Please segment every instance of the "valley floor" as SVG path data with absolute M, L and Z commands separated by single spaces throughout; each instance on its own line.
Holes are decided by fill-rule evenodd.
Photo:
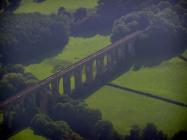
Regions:
M 108 86 L 105 86 L 89 97 L 87 101 L 90 107 L 99 109 L 102 113 L 103 119 L 110 120 L 118 131 L 122 133 L 128 133 L 130 129 L 133 125 L 138 125 L 143 128 L 147 123 L 152 122 L 158 126 L 158 128 L 169 134 L 170 136 L 180 129 L 187 130 L 187 108 L 175 105 L 158 100 L 135 94 Z M 130 88 L 135 90 L 147 92 L 159 96 L 179 101 L 187 104 L 187 91 L 186 87 L 187 83 L 187 63 L 179 58 L 174 58 L 170 60 L 165 62 L 164 62 L 158 66 L 156 66 L 149 68 L 143 68 L 138 71 L 134 71 L 132 70 L 122 75 L 110 83 Z
M 104 119 L 111 121 L 117 130 L 122 133 L 128 133 L 130 129 L 133 125 L 138 125 L 141 127 L 145 126 L 146 123 L 151 122 L 155 123 L 157 127 L 170 135 L 181 129 L 187 130 L 186 123 L 187 125 L 187 108 L 181 107 L 167 103 L 157 100 L 148 98 L 140 95 L 130 94 L 129 92 L 114 88 L 106 86 L 91 95 L 86 101 L 90 107 L 99 109 L 102 113 Z M 187 90 L 185 86 L 187 85 L 187 62 L 177 57 L 170 60 L 163 62 L 158 66 L 142 68 L 137 71 L 131 70 L 113 81 L 114 84 L 145 92 L 151 93 L 162 97 L 171 99 L 185 103 L 187 103 Z M 48 58 L 41 62 L 37 64 L 33 64 L 26 67 L 27 71 L 32 73 L 40 79 L 42 79 L 52 74 L 55 66 L 66 61 L 67 62 L 73 63 L 104 47 L 110 43 L 108 36 L 101 36 L 97 35 L 90 38 L 71 38 L 69 43 L 63 52 L 52 58 Z M 185 57 L 186 51 L 184 55 Z

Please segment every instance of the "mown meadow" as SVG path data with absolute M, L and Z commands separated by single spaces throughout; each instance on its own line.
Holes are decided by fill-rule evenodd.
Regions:
M 27 128 L 28 129 L 25 129 L 19 132 L 13 136 L 8 139 L 9 140 L 24 140 L 26 138 L 28 140 L 45 140 L 47 139 L 41 136 L 35 135 L 31 129 Z
M 93 8 L 97 5 L 97 1 L 99 0 L 47 0 L 43 2 L 38 4 L 38 3 L 33 2 L 33 0 L 22 0 L 21 5 L 19 7 L 15 12 L 18 13 L 24 13 L 39 12 L 43 14 L 47 14 L 56 13 L 58 9 L 58 8 L 63 7 L 70 11 L 76 10 L 77 9 L 81 7 L 88 8 Z

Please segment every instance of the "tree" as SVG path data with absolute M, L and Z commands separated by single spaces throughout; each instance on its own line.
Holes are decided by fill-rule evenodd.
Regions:
M 182 130 L 180 131 L 178 131 L 172 138 L 172 140 L 186 140 L 187 138 L 187 132 Z
M 142 11 L 131 13 L 126 16 L 124 16 L 115 21 L 113 28 L 111 39 L 113 42 L 131 33 L 139 30 L 143 31 L 141 35 L 138 38 L 133 46 L 135 51 L 134 64 L 130 65 L 135 65 L 134 69 L 138 69 L 143 66 L 150 66 L 159 64 L 162 61 L 178 55 L 184 52 L 186 48 L 187 36 L 187 31 L 183 26 L 180 21 L 180 18 L 177 13 L 170 8 L 167 7 L 169 3 L 159 3 L 160 8 L 161 7 L 159 11 L 153 11 L 150 9 L 145 9 Z M 164 6 L 168 8 L 163 8 Z
M 63 7 L 61 7 L 59 8 L 57 13 L 59 14 L 57 15 L 64 15 L 70 17 L 71 17 L 71 14 Z
M 33 119 L 31 123 L 31 126 L 34 131 L 34 133 L 39 134 L 54 140 L 72 140 L 82 140 L 82 139 L 79 135 L 72 131 L 68 124 L 63 121 L 54 121 L 52 120 L 47 116 L 43 114 L 37 114 Z
M 141 140 L 141 129 L 137 126 L 135 124 L 135 127 L 134 125 L 130 131 L 130 134 L 126 136 L 126 140 Z
M 93 132 L 93 138 L 95 138 L 97 140 L 117 140 L 121 138 L 120 135 L 115 132 L 113 126 L 111 122 L 107 121 L 99 120 L 95 125 L 94 130 L 92 130 Z
M 1 100 L 5 100 L 8 97 L 15 94 L 17 92 L 21 90 L 24 90 L 22 89 L 26 87 L 24 86 L 26 86 L 24 81 L 25 81 L 23 74 L 19 73 L 7 73 L 9 74 L 5 74 L 0 82 L 1 84 L 0 83 L 1 98 L 2 96 Z
M 80 135 L 85 137 L 88 138 L 92 137 L 92 131 L 94 126 L 97 122 L 97 121 L 101 120 L 101 113 L 97 110 L 90 109 L 83 104 L 81 103 L 66 102 L 68 103 L 57 103 L 52 112 L 52 118 L 57 121 L 62 120 L 67 122 L 73 130 L 80 134 Z
M 86 8 L 78 8 L 73 14 L 75 22 L 76 21 L 80 20 L 87 16 L 87 12 Z
M 19 5 L 21 1 L 22 0 L 1 0 L 0 3 L 0 11 L 7 12 L 13 12 Z
M 3 101 L 10 97 L 11 96 L 13 96 L 19 92 L 25 89 L 27 87 L 35 84 L 39 81 L 30 73 L 25 73 L 24 70 L 23 66 L 19 64 L 14 65 L 10 65 L 10 64 L 6 66 L 1 66 L 0 71 L 1 75 L 0 84 L 0 100 Z
M 151 123 L 148 123 L 144 129 L 143 130 L 143 135 L 142 136 L 143 140 L 167 140 L 167 136 L 165 134 L 164 135 L 162 131 L 158 131 L 155 125 Z
M 42 15 L 38 13 L 31 13 L 27 14 L 14 14 L 2 15 L 0 18 L 1 22 L 0 23 L 0 41 L 1 51 L 0 53 L 2 57 L 1 56 L 1 61 L 3 64 L 12 63 L 27 63 L 33 61 L 36 59 L 38 60 L 44 57 L 48 56 L 57 51 L 63 49 L 69 38 L 69 19 L 67 16 L 59 15 Z M 47 52 L 51 52 L 52 53 L 47 53 Z
M 150 7 L 155 4 L 160 3 L 158 2 L 162 0 L 143 0 L 145 1 L 139 0 L 99 0 L 98 3 L 97 10 L 97 14 L 100 15 L 105 23 L 105 26 L 110 26 L 111 28 L 113 23 L 117 18 L 121 18 L 119 17 L 124 16 L 131 12 L 133 12 L 141 10 L 146 7 Z

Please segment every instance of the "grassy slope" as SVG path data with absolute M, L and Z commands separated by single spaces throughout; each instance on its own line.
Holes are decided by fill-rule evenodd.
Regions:
M 40 79 L 40 80 L 45 78 L 53 73 L 53 70 L 55 66 L 66 61 L 73 63 L 81 59 L 98 50 L 99 50 L 109 44 L 110 44 L 110 41 L 109 36 L 104 36 L 96 35 L 96 36 L 88 38 L 76 37 L 71 37 L 68 44 L 67 45 L 64 50 L 54 57 L 48 58 L 37 64 L 32 64 L 28 66 L 25 67 L 26 71 L 33 73 L 36 77 Z
M 156 94 L 157 95 L 169 98 L 183 102 L 187 103 L 187 91 L 186 87 L 187 83 L 187 62 L 184 61 L 178 58 L 174 58 L 166 62 L 163 62 L 161 65 L 149 68 L 142 68 L 141 70 L 137 71 L 130 71 L 124 74 L 115 80 L 114 79 L 113 83 L 130 88 L 136 89 L 137 90 L 144 91 Z
M 38 4 L 33 2 L 33 0 L 22 0 L 20 7 L 16 10 L 16 13 L 22 13 L 39 12 L 45 14 L 56 13 L 59 7 L 64 7 L 68 10 L 73 10 L 77 9 L 81 7 L 90 8 L 94 8 L 97 4 L 97 0 L 47 0 L 43 2 Z
M 41 136 L 35 135 L 32 130 L 28 128 L 29 129 L 25 129 L 16 134 L 8 139 L 9 140 L 45 140 L 47 139 Z
M 130 94 L 126 92 L 110 87 L 103 87 L 103 88 L 99 90 L 94 94 L 87 99 L 87 103 L 88 103 L 90 107 L 99 109 L 102 113 L 103 117 L 103 119 L 111 121 L 118 132 L 124 133 L 128 133 L 131 127 L 131 126 L 136 124 L 140 126 L 140 127 L 144 127 L 146 123 L 151 122 L 152 122 L 158 126 L 158 128 L 169 134 L 171 136 L 172 134 L 180 129 L 184 129 L 187 130 L 187 126 L 184 124 L 187 124 L 187 109 L 163 102 L 134 94 Z
M 162 101 L 155 100 L 145 97 L 138 95 L 133 94 L 110 87 L 103 87 L 87 99 L 87 101 L 90 107 L 97 108 L 103 113 L 103 118 L 112 121 L 116 129 L 120 132 L 127 133 L 132 125 L 137 124 L 143 127 L 147 122 L 151 122 L 155 123 L 158 127 L 166 132 L 171 135 L 179 129 L 183 129 L 187 130 L 187 126 L 184 124 L 187 124 L 187 109 L 166 103 Z M 129 71 L 112 82 L 114 83 L 123 86 L 143 91 L 152 92 L 158 95 L 171 98 L 177 100 L 182 101 L 187 103 L 187 92 L 186 88 L 187 82 L 187 63 L 177 58 L 175 58 L 161 64 L 161 65 L 150 68 L 143 68 L 138 71 Z
M 183 54 L 184 57 L 187 57 L 187 49 Z

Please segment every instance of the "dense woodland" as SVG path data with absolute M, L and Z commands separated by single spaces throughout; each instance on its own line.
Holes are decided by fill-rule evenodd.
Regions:
M 37 83 L 38 81 L 32 74 L 24 72 L 24 67 L 20 64 L 26 64 L 39 60 L 57 53 L 59 50 L 63 50 L 69 39 L 69 36 L 90 36 L 98 33 L 103 34 L 111 33 L 111 41 L 114 42 L 135 31 L 144 30 L 144 31 L 135 44 L 135 59 L 133 62 L 134 68 L 138 69 L 144 66 L 150 66 L 158 64 L 164 60 L 180 55 L 186 50 L 187 36 L 187 2 L 183 0 L 98 0 L 98 6 L 94 9 L 79 8 L 75 11 L 69 12 L 64 7 L 59 8 L 57 14 L 43 15 L 39 13 L 19 14 L 12 13 L 20 5 L 20 0 L 2 0 L 0 3 L 0 101 L 4 101 L 24 89 Z M 82 101 L 75 100 L 63 95 L 59 100 L 51 98 L 49 106 L 48 114 L 43 114 L 39 108 L 31 102 L 30 96 L 21 108 L 15 111 L 11 111 L 4 115 L 4 121 L 0 128 L 2 137 L 5 138 L 14 132 L 27 127 L 31 127 L 37 135 L 41 135 L 54 140 L 80 140 L 84 139 L 97 140 L 166 140 L 170 138 L 165 133 L 157 129 L 156 125 L 149 123 L 142 129 L 137 126 L 132 127 L 130 133 L 122 135 L 115 131 L 111 122 L 103 120 L 100 111 L 91 109 Z M 187 132 L 181 130 L 177 133 L 173 135 L 172 140 L 182 140 L 187 138 Z M 40 0 L 35 0 L 35 2 L 43 2 Z
M 122 135 L 115 131 L 112 124 L 108 121 L 102 120 L 102 116 L 99 110 L 91 109 L 82 101 L 74 100 L 67 96 L 63 96 L 58 99 L 50 98 L 51 100 L 48 106 L 48 113 L 46 114 L 41 113 L 39 109 L 32 104 L 31 99 L 27 98 L 22 108 L 18 108 L 15 112 L 9 112 L 6 114 L 5 121 L 2 126 L 3 130 L 3 134 L 2 137 L 4 137 L 13 131 L 19 130 L 19 129 L 30 126 L 34 131 L 35 135 L 36 134 L 42 135 L 50 139 L 59 140 L 63 139 L 79 140 L 86 139 L 101 140 L 105 139 L 110 140 L 154 140 L 152 139 L 159 140 L 167 140 L 167 134 L 157 129 L 156 125 L 149 123 L 142 129 L 137 126 L 133 126 L 129 134 L 127 135 Z M 172 140 L 177 140 L 182 137 L 187 135 L 187 132 L 183 131 L 180 131 L 173 136 Z
M 1 23 L 0 27 L 1 33 L 1 37 L 0 35 L 1 40 L 0 44 L 1 48 L 1 62 L 8 63 L 22 63 L 30 61 L 37 58 L 41 58 L 44 53 L 44 55 L 47 53 L 52 52 L 56 50 L 63 49 L 65 44 L 68 42 L 68 21 L 65 19 L 68 17 L 62 16 L 51 15 L 49 16 L 45 16 L 38 13 L 33 13 L 35 14 L 13 14 L 15 15 L 10 14 L 1 16 Z

